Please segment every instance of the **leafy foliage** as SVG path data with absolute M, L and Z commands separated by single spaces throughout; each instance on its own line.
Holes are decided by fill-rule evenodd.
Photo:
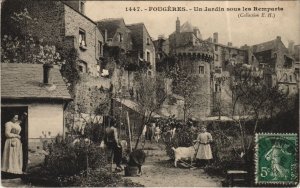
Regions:
M 51 173 L 51 175 L 55 177 L 60 176 L 67 176 L 77 174 L 89 168 L 94 169 L 104 167 L 106 163 L 106 159 L 105 154 L 97 145 L 88 142 L 84 139 L 80 139 L 78 143 L 73 144 L 69 141 L 56 141 L 51 147 L 49 151 L 49 155 L 46 156 L 45 161 L 45 169 Z
M 137 187 L 143 187 L 143 185 L 136 183 L 135 183 L 130 180 L 123 180 L 119 174 L 112 173 L 105 169 L 100 169 L 96 170 L 92 170 L 88 172 L 83 172 L 78 175 L 76 175 L 68 177 L 60 177 L 59 180 L 60 186 L 67 186 L 86 187 Z
M 62 59 L 55 46 L 50 44 L 44 43 L 42 39 L 38 39 L 37 37 L 32 36 L 32 33 L 30 32 L 30 28 L 33 27 L 38 20 L 36 18 L 32 18 L 26 8 L 22 12 L 16 13 L 11 17 L 11 21 L 19 31 L 20 35 L 12 36 L 8 34 L 4 33 L 1 42 L 1 58 L 3 63 L 22 63 L 43 64 L 63 65 L 66 62 Z

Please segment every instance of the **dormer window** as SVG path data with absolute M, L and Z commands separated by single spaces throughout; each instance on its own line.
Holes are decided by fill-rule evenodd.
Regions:
M 122 42 L 123 41 L 123 37 L 122 33 L 119 33 L 119 37 L 118 35 L 119 39 L 119 42 Z
M 82 47 L 86 47 L 87 46 L 86 43 L 86 33 L 83 29 L 79 29 L 79 46 Z

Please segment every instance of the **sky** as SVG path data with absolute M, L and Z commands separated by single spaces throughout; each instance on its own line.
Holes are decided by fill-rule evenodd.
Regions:
M 235 47 L 239 47 L 245 44 L 252 45 L 275 39 L 277 35 L 280 36 L 285 45 L 288 46 L 288 41 L 292 40 L 296 44 L 300 44 L 300 1 L 217 1 L 165 1 L 87 1 L 86 6 L 86 15 L 95 21 L 108 18 L 124 18 L 126 24 L 138 23 L 143 22 L 152 38 L 157 39 L 158 35 L 163 35 L 167 38 L 175 29 L 175 22 L 178 16 L 182 24 L 188 20 L 194 26 L 198 26 L 204 40 L 212 36 L 214 32 L 218 32 L 219 38 L 219 43 L 226 44 L 231 41 Z M 245 7 L 253 9 L 253 7 L 268 8 L 282 7 L 283 11 L 272 12 L 276 16 L 272 18 L 262 17 L 246 17 L 238 18 L 239 13 L 257 13 L 261 14 L 263 12 L 247 11 L 244 12 L 240 11 L 176 11 L 144 11 L 150 7 L 186 7 L 189 9 L 194 9 L 194 7 L 200 7 L 204 9 L 206 7 L 213 8 L 217 7 L 226 8 L 240 8 Z M 126 7 L 140 7 L 142 11 L 126 11 Z

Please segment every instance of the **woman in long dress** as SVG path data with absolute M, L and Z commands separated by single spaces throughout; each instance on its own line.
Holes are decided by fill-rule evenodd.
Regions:
M 21 128 L 20 123 L 18 119 L 18 115 L 14 115 L 11 121 L 7 122 L 5 125 L 5 136 L 6 138 L 2 159 L 1 171 L 16 174 L 22 174 L 23 162 L 22 144 L 20 140 L 21 136 L 19 135 L 21 131 Z
M 194 141 L 198 142 L 196 144 L 197 153 L 196 156 L 196 159 L 198 159 L 206 163 L 206 164 L 213 158 L 211 149 L 210 144 L 212 142 L 212 138 L 211 134 L 206 131 L 206 127 L 203 125 L 202 124 L 200 131 L 200 132 L 197 137 L 197 140 Z

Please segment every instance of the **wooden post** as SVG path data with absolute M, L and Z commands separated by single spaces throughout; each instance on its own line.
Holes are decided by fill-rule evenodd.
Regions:
M 129 144 L 130 152 L 132 152 L 132 148 L 131 137 L 131 130 L 130 126 L 131 128 L 130 124 L 129 113 L 127 110 L 126 114 L 127 118 L 128 129 L 129 135 Z

